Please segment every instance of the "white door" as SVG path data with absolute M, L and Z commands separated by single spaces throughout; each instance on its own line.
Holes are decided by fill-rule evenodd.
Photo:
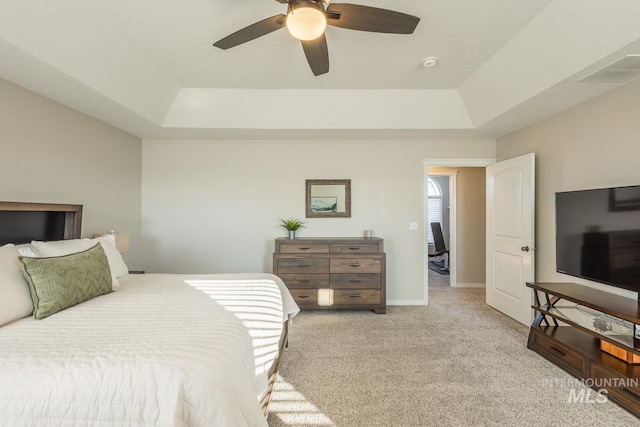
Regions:
M 525 283 L 534 281 L 534 235 L 535 160 L 534 153 L 525 155 L 487 166 L 487 183 L 486 206 L 487 210 L 486 291 L 486 300 L 489 305 L 529 327 L 532 320 L 532 290 Z

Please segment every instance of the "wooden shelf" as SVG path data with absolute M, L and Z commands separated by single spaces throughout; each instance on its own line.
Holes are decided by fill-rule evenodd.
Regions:
M 527 283 L 527 286 L 539 291 L 552 294 L 566 300 L 571 301 L 598 311 L 623 319 L 636 324 L 640 324 L 640 305 L 637 300 L 634 300 L 573 283 Z
M 640 349 L 636 349 L 621 342 L 599 333 L 595 331 L 589 329 L 565 317 L 560 316 L 554 313 L 535 306 L 532 306 L 533 309 L 543 314 L 551 317 L 555 319 L 594 337 L 600 340 L 603 340 L 622 348 L 635 354 L 640 355 Z

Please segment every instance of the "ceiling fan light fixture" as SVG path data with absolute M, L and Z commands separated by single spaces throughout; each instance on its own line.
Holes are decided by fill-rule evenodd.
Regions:
M 305 6 L 303 7 L 292 8 L 287 15 L 286 24 L 288 30 L 291 35 L 297 39 L 304 41 L 308 41 L 315 40 L 323 34 L 327 25 L 326 18 L 324 12 L 317 8 Z
M 421 18 L 400 12 L 368 6 L 348 3 L 333 3 L 329 0 L 276 0 L 277 2 L 287 6 L 287 14 L 281 13 L 261 20 L 243 28 L 214 43 L 213 46 L 225 50 L 253 40 L 281 29 L 286 26 L 291 36 L 301 41 L 301 45 L 308 63 L 315 77 L 329 72 L 329 56 L 325 30 L 328 24 L 334 27 L 368 32 L 398 34 L 412 34 Z

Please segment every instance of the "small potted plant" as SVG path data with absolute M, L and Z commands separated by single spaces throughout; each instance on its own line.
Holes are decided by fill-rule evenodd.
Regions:
M 295 239 L 296 230 L 304 227 L 304 223 L 298 219 L 291 218 L 289 219 L 280 219 L 280 226 L 288 230 L 290 240 L 291 239 Z

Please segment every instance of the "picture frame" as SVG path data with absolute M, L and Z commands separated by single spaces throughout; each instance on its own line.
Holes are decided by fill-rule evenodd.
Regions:
M 306 180 L 306 218 L 347 218 L 351 217 L 351 179 L 313 179 L 311 180 Z

